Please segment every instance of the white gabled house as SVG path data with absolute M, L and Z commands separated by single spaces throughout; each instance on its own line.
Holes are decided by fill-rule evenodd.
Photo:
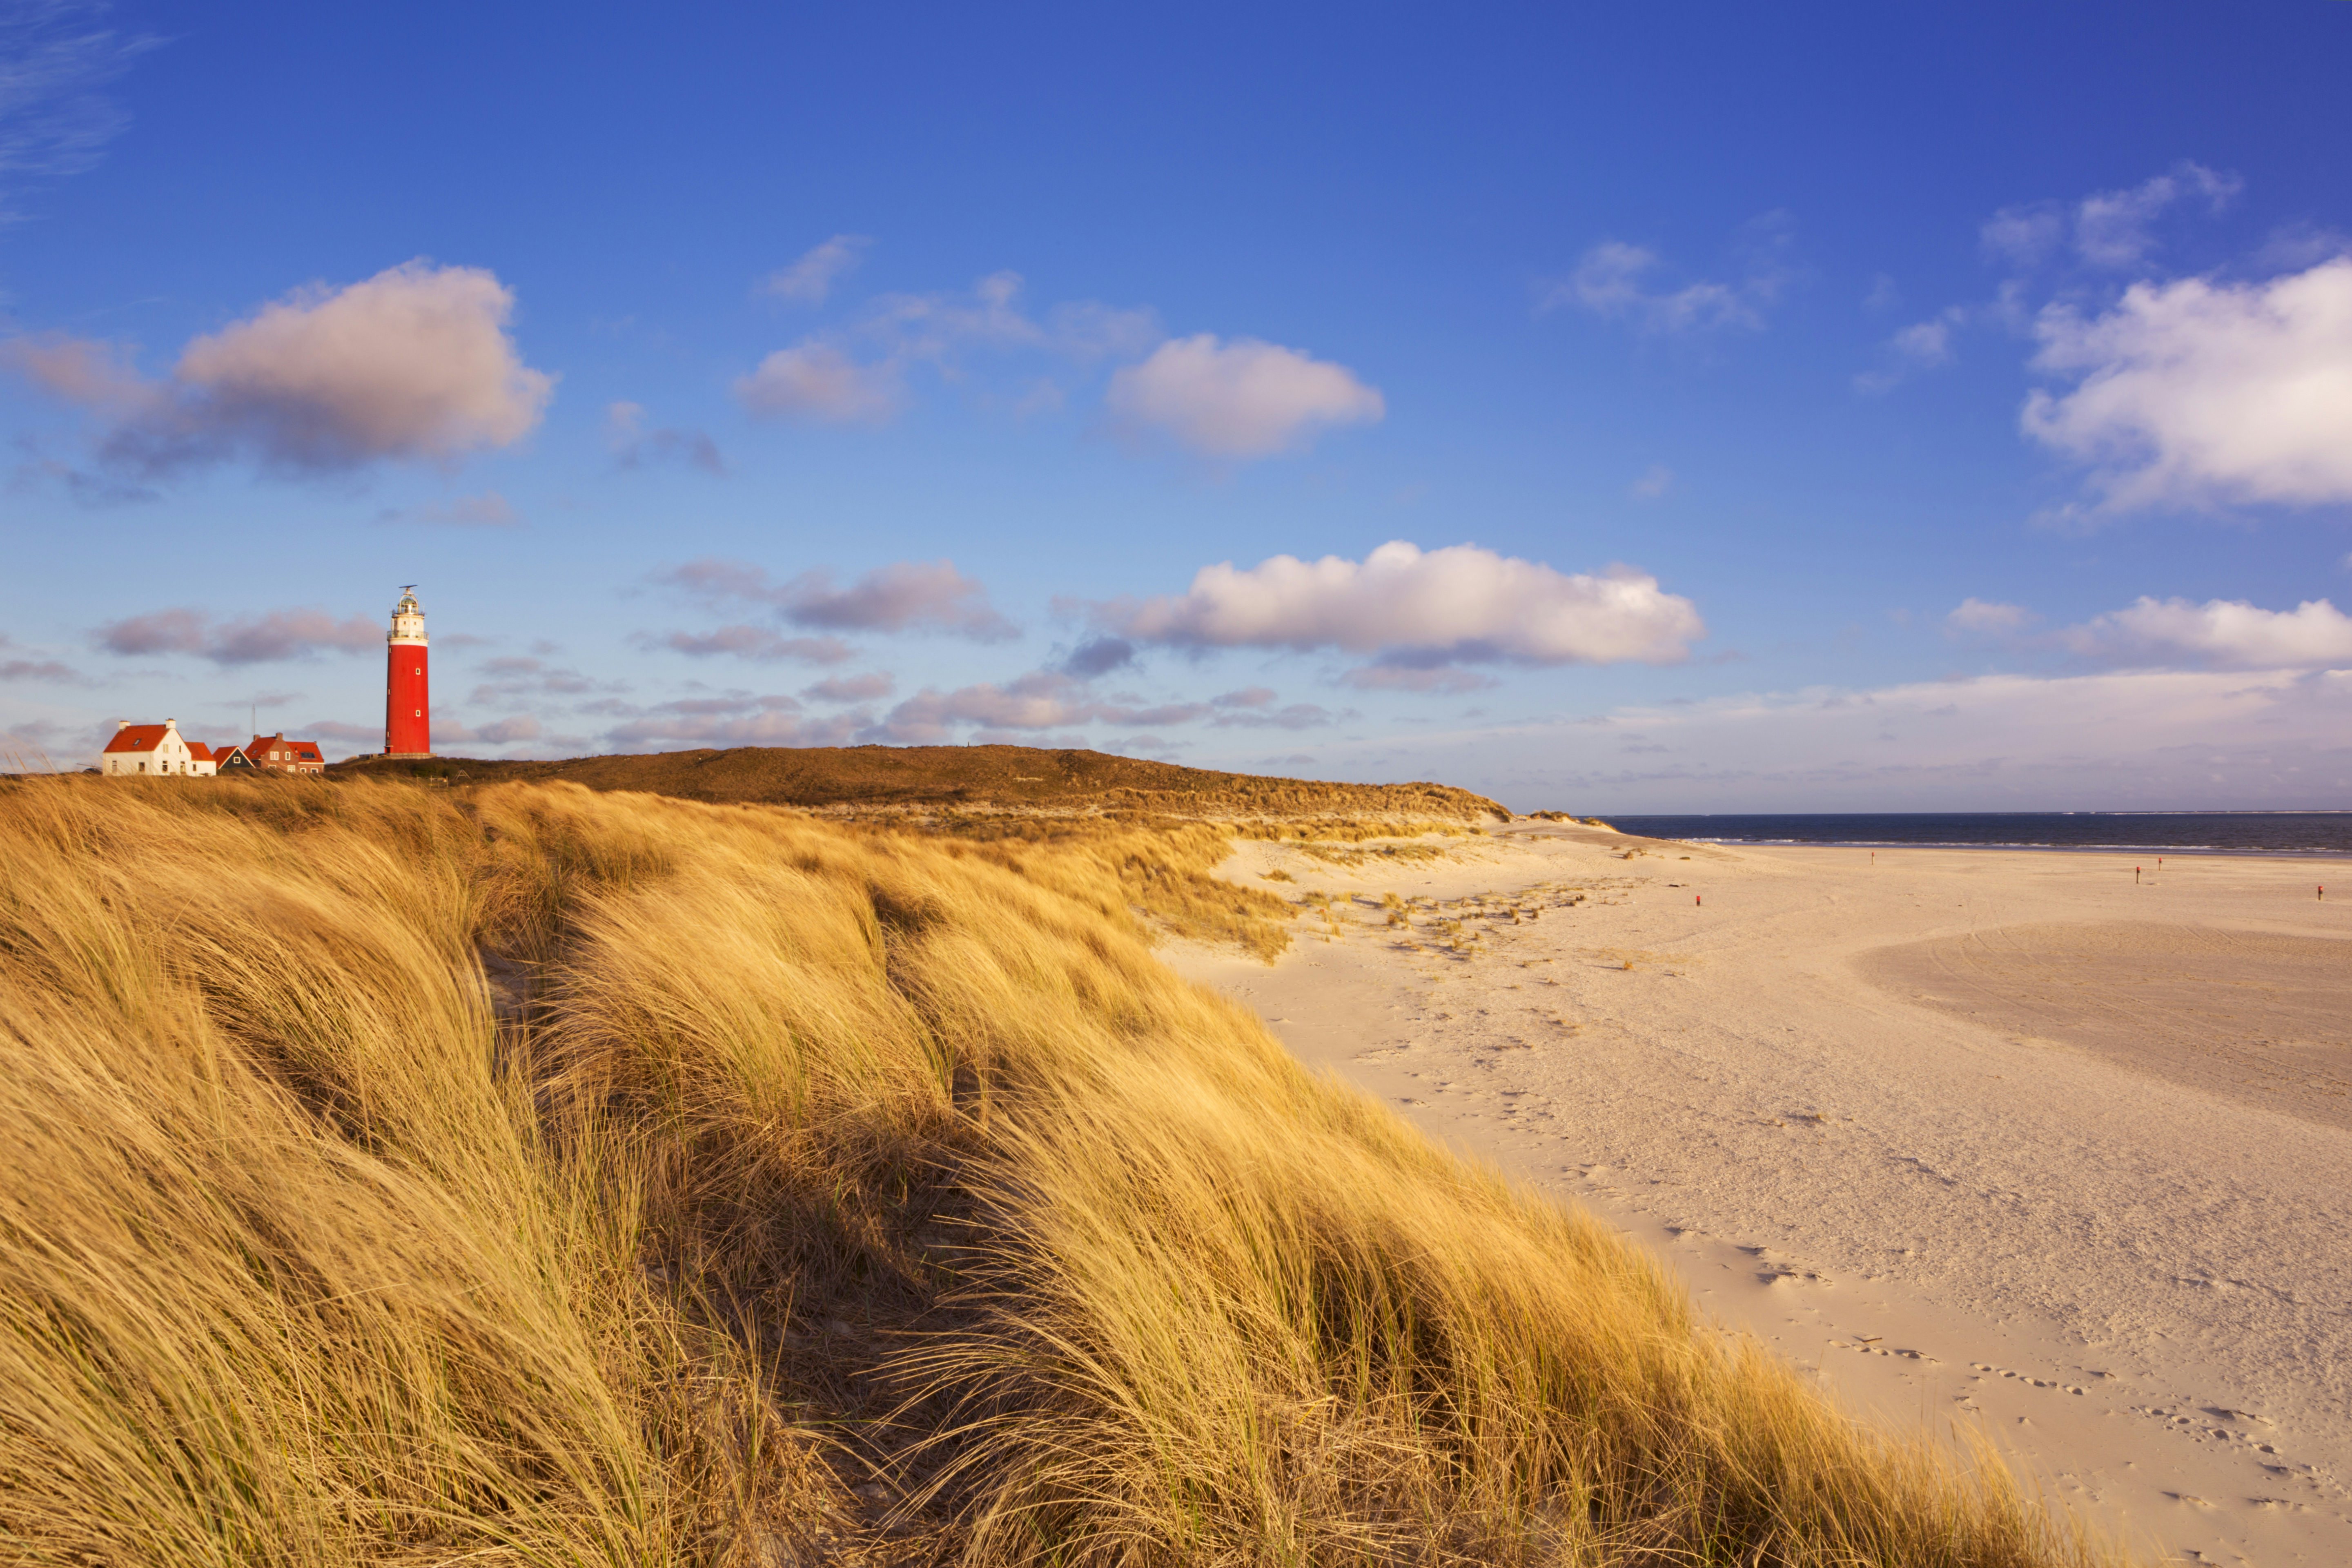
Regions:
M 101 753 L 100 772 L 107 775 L 209 776 L 215 773 L 216 765 L 209 748 L 203 743 L 189 742 L 177 731 L 175 720 L 167 719 L 163 724 L 138 724 L 124 720 Z

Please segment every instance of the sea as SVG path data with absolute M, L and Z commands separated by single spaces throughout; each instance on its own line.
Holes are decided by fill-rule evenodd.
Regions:
M 1980 847 L 2035 850 L 2352 857 L 2352 812 L 2103 812 L 1609 816 L 1604 820 L 1627 834 L 1700 842 L 1850 846 L 1859 847 Z

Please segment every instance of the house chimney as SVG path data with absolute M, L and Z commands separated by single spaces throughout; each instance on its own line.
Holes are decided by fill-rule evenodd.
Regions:
M 118 721 L 118 730 L 126 730 L 131 726 L 132 721 L 127 719 Z

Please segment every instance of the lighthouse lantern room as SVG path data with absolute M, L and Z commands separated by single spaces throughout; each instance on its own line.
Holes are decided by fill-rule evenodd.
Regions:
M 424 616 L 411 585 L 406 585 L 393 612 L 388 641 L 386 716 L 384 754 L 394 759 L 430 757 L 427 641 Z

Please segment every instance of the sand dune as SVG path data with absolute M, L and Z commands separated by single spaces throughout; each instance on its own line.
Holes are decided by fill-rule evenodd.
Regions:
M 2352 1562 L 2352 908 L 2315 900 L 2312 866 L 2267 858 L 2178 858 L 2136 884 L 2128 858 L 1970 851 L 1706 848 L 1627 840 L 1580 828 L 1522 826 L 1436 862 L 1338 864 L 1273 845 L 1244 845 L 1223 874 L 1261 886 L 1269 868 L 1336 902 L 1276 967 L 1186 948 L 1172 962 L 1256 1006 L 1302 1059 L 1333 1068 L 1464 1150 L 1592 1206 L 1672 1257 L 1711 1310 L 1818 1371 L 1859 1409 L 1986 1433 L 2067 1500 L 2164 1552 L 2203 1561 Z M 1381 894 L 1432 901 L 1395 927 Z

